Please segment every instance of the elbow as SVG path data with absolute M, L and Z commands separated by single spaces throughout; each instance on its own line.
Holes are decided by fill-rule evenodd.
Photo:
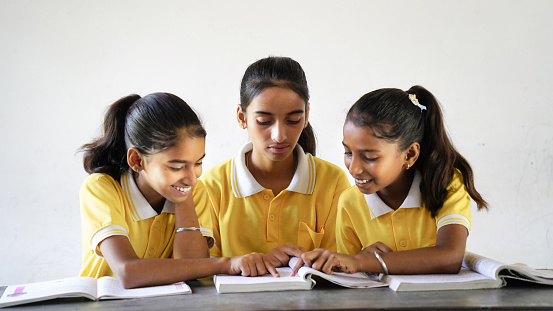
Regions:
M 457 274 L 461 270 L 464 257 L 464 251 L 462 252 L 456 252 L 453 254 L 449 256 L 445 256 L 444 259 L 445 259 L 442 265 L 441 266 L 440 273 L 449 274 Z
M 144 286 L 144 284 L 141 284 L 140 267 L 137 267 L 136 263 L 132 262 L 128 262 L 121 265 L 117 271 L 113 271 L 125 289 L 138 288 L 136 287 Z

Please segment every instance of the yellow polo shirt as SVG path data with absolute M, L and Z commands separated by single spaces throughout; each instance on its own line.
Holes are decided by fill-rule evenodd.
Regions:
M 340 198 L 338 206 L 337 225 L 337 247 L 339 253 L 354 254 L 358 253 L 363 249 L 377 242 L 382 242 L 394 251 L 401 251 L 427 247 L 436 245 L 437 232 L 441 227 L 451 224 L 459 224 L 465 226 L 470 231 L 471 220 L 470 207 L 470 198 L 464 185 L 461 173 L 457 169 L 448 187 L 448 195 L 442 207 L 435 218 L 431 217 L 430 211 L 422 203 L 420 188 L 421 174 L 417 171 L 408 195 L 400 207 L 395 211 L 386 205 L 377 194 L 364 195 L 354 186 L 345 191 Z
M 107 237 L 118 235 L 127 236 L 138 258 L 172 258 L 175 226 L 174 204 L 166 199 L 163 211 L 159 214 L 151 207 L 138 188 L 131 173 L 127 172 L 123 174 L 119 182 L 115 181 L 112 177 L 106 174 L 96 173 L 89 175 L 82 185 L 80 191 L 83 263 L 79 276 L 88 276 L 96 278 L 114 275 L 107 262 L 102 256 L 98 244 Z M 213 238 L 209 230 L 202 228 L 202 235 Z
M 289 186 L 275 197 L 270 189 L 263 188 L 255 179 L 245 165 L 245 154 L 252 149 L 252 143 L 247 143 L 236 156 L 210 169 L 201 176 L 195 191 L 207 190 L 210 202 L 194 200 L 201 226 L 212 230 L 216 242 L 210 254 L 217 257 L 242 255 L 252 252 L 266 253 L 282 244 L 291 243 L 309 250 L 319 247 L 336 250 L 335 234 L 336 208 L 340 194 L 350 186 L 347 176 L 341 168 L 306 153 L 298 144 L 295 150 L 298 156 L 298 163 L 296 171 Z M 207 197 L 199 195 L 199 199 Z

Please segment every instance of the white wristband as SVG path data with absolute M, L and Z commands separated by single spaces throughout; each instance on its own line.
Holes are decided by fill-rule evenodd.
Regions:
M 198 231 L 202 230 L 198 227 L 179 227 L 181 228 L 177 228 L 176 230 L 177 234 L 178 232 L 189 231 Z
M 389 274 L 388 268 L 387 267 L 385 263 L 381 257 L 377 252 L 378 251 L 375 251 L 373 252 L 375 256 L 380 263 L 383 269 L 385 274 Z

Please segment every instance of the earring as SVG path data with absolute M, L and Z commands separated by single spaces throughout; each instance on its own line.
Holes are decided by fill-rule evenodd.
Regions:
M 406 166 L 406 170 L 409 170 L 410 166 L 408 163 Z

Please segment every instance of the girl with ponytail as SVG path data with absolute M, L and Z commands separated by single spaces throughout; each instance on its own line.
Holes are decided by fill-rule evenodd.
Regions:
M 197 188 L 204 186 L 209 194 L 210 202 L 198 202 L 196 206 L 201 224 L 213 230 L 217 242 L 211 252 L 211 256 L 230 256 L 246 254 L 252 251 L 266 253 L 271 264 L 276 267 L 288 264 L 290 256 L 299 256 L 305 251 L 320 247 L 336 250 L 335 234 L 336 208 L 339 196 L 350 184 L 344 171 L 335 165 L 315 157 L 315 138 L 309 120 L 309 93 L 306 76 L 299 63 L 289 57 L 268 57 L 255 62 L 248 67 L 241 82 L 240 99 L 236 114 L 239 126 L 248 131 L 251 142 L 244 145 L 236 156 L 207 171 L 202 177 Z
M 406 91 L 395 89 L 380 89 L 364 95 L 349 109 L 343 130 L 343 143 L 345 151 L 345 163 L 356 184 L 343 193 L 339 202 L 337 221 L 337 237 L 338 253 L 322 249 L 301 255 L 305 264 L 328 273 L 332 271 L 401 274 L 456 273 L 460 270 L 471 225 L 470 198 L 475 201 L 479 210 L 487 208 L 487 204 L 475 188 L 471 166 L 452 144 L 445 130 L 441 109 L 437 100 L 429 91 L 420 86 L 415 86 Z
M 250 254 L 246 256 L 229 258 L 209 258 L 208 247 L 213 244 L 213 237 L 209 229 L 200 228 L 193 202 L 191 191 L 202 171 L 202 161 L 205 155 L 205 131 L 195 112 L 179 97 L 166 93 L 156 93 L 143 97 L 132 95 L 122 98 L 110 106 L 105 116 L 102 136 L 82 147 L 84 168 L 90 174 L 81 187 L 80 194 L 83 252 L 83 262 L 80 275 L 97 278 L 108 275 L 118 277 L 125 288 L 165 284 L 222 273 L 253 275 L 271 273 L 276 274 L 276 270 L 267 270 L 264 264 L 265 254 Z M 193 196 L 203 196 L 200 191 Z

